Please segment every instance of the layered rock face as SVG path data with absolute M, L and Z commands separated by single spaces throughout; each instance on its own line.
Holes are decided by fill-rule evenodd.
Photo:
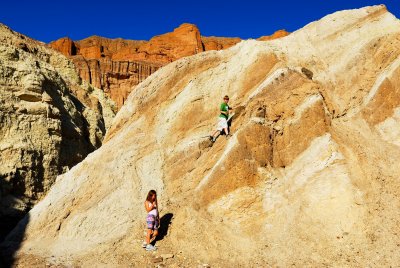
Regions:
M 87 154 L 100 146 L 106 131 L 114 115 L 111 102 L 102 91 L 82 82 L 75 70 L 73 63 L 63 56 L 48 48 L 43 44 L 20 34 L 14 32 L 0 23 L 0 179 L 0 209 L 1 237 L 15 218 L 20 217 L 48 191 L 58 175 L 64 172 L 85 158 Z
M 155 62 L 143 62 L 134 57 L 138 52 L 139 47 L 146 42 L 140 41 L 117 39 L 109 39 L 95 36 L 79 41 L 73 41 L 68 38 L 62 38 L 49 44 L 51 47 L 59 51 L 71 59 L 74 63 L 81 78 L 96 87 L 101 89 L 113 99 L 117 105 L 117 107 L 121 107 L 132 89 L 138 84 L 158 69 L 162 64 Z
M 117 115 L 102 147 L 68 172 L 60 176 L 46 197 L 36 205 L 8 238 L 5 246 L 21 246 L 18 255 L 22 263 L 28 256 L 41 257 L 60 264 L 88 266 L 145 265 L 147 261 L 140 246 L 145 224 L 144 200 L 148 191 L 153 188 L 158 192 L 162 219 L 173 213 L 172 223 L 165 236 L 160 242 L 159 254 L 165 251 L 176 253 L 176 265 L 191 267 L 199 262 L 217 266 L 310 267 L 333 266 L 338 267 L 395 266 L 399 263 L 400 183 L 399 113 L 400 109 L 400 22 L 382 6 L 334 13 L 284 38 L 269 42 L 245 41 L 227 50 L 202 53 L 173 62 L 146 79 L 131 94 Z M 228 139 L 222 136 L 212 145 L 206 136 L 215 128 L 220 100 L 225 94 L 229 95 L 236 114 L 231 127 L 233 136 Z
M 96 87 L 103 89 L 106 94 L 116 103 L 117 108 L 122 106 L 132 89 L 150 75 L 160 68 L 161 65 L 157 64 L 134 61 L 114 61 L 108 58 L 100 59 L 86 59 L 81 56 L 76 56 L 71 58 L 76 66 L 80 76 L 83 79 Z
M 127 97 L 134 87 L 161 67 L 168 63 L 184 57 L 189 56 L 205 51 L 226 49 L 240 42 L 241 38 L 202 37 L 198 28 L 192 24 L 184 23 L 172 32 L 153 37 L 150 41 L 141 41 L 118 39 L 111 39 L 95 36 L 79 41 L 73 41 L 68 38 L 62 38 L 56 41 L 50 43 L 50 46 L 71 58 L 77 67 L 80 77 L 95 86 L 102 89 L 117 103 L 118 107 L 122 107 Z M 282 37 L 288 34 L 286 31 L 278 31 L 269 37 L 262 37 L 266 40 L 270 40 Z

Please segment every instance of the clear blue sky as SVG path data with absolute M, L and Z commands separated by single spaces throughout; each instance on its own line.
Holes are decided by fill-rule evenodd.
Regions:
M 251 0 L 223 0 L 179 1 L 175 0 L 155 1 L 147 0 L 99 1 L 28 0 L 2 0 L 0 4 L 0 21 L 15 30 L 36 39 L 47 42 L 66 36 L 76 40 L 82 39 L 92 35 L 97 35 L 112 38 L 120 37 L 128 39 L 147 40 L 156 35 L 171 31 L 182 23 L 187 22 L 196 24 L 204 36 L 219 36 L 249 38 L 254 38 L 264 35 L 268 35 L 279 29 L 294 31 L 315 20 L 339 10 L 357 8 L 369 5 L 385 4 L 392 13 L 398 18 L 400 17 L 400 0 L 317 0 L 289 1 L 277 0 L 273 1 Z

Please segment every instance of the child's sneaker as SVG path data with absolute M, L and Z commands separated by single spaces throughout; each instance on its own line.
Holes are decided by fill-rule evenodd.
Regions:
M 150 244 L 147 244 L 146 249 L 145 247 L 146 251 L 155 251 L 156 249 L 156 247 Z
M 143 241 L 142 246 L 144 248 L 146 248 L 147 244 L 145 241 Z

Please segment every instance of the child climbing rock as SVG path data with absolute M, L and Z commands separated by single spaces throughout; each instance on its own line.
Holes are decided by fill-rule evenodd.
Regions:
M 228 104 L 229 100 L 229 96 L 227 94 L 223 99 L 223 103 L 221 103 L 220 108 L 220 114 L 218 118 L 217 130 L 209 137 L 212 142 L 216 142 L 215 141 L 221 131 L 224 130 L 225 133 L 227 137 L 229 137 L 228 122 L 229 114 L 229 110 L 233 110 L 232 109 Z
M 143 247 L 148 251 L 152 251 L 156 250 L 156 247 L 149 242 L 154 241 L 154 240 L 158 234 L 159 222 L 159 215 L 157 199 L 157 195 L 155 190 L 150 190 L 144 203 L 146 211 L 147 212 L 148 212 L 146 219 L 147 225 L 147 229 L 146 240 L 143 244 Z

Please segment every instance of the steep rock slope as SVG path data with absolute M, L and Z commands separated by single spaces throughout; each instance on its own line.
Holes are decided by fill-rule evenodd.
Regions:
M 103 90 L 116 102 L 119 108 L 123 105 L 127 97 L 134 87 L 161 67 L 171 62 L 186 56 L 190 56 L 205 51 L 226 49 L 240 42 L 241 38 L 205 37 L 201 36 L 198 27 L 188 23 L 184 23 L 171 32 L 156 36 L 147 41 L 125 40 L 120 38 L 112 39 L 97 36 L 93 36 L 79 41 L 73 41 L 66 37 L 50 43 L 49 45 L 72 59 L 75 64 L 82 79 Z M 269 37 L 262 37 L 264 38 L 275 39 L 289 34 L 285 31 L 278 31 Z
M 112 265 L 145 264 L 148 258 L 140 247 L 144 225 L 143 199 L 150 188 L 158 190 L 162 215 L 174 214 L 167 236 L 159 242 L 160 252 L 171 251 L 177 255 L 173 262 L 178 265 L 193 265 L 200 261 L 216 266 L 289 266 L 308 267 L 335 266 L 340 267 L 395 266 L 399 263 L 400 183 L 399 111 L 400 107 L 400 22 L 381 5 L 357 10 L 337 12 L 309 25 L 287 37 L 269 42 L 244 41 L 227 50 L 203 53 L 176 61 L 151 76 L 137 87 L 115 118 L 104 145 L 67 173 L 60 176 L 46 198 L 36 205 L 9 237 L 5 246 L 14 246 L 23 241 L 18 255 L 21 262 L 28 256 L 54 257 L 54 263 L 86 265 Z M 220 137 L 213 146 L 203 137 L 214 127 L 219 101 L 224 94 L 230 95 L 236 114 L 232 127 L 232 138 Z
M 100 146 L 106 131 L 114 115 L 110 101 L 101 90 L 93 88 L 87 84 L 83 84 L 76 72 L 73 64 L 65 57 L 48 48 L 43 44 L 11 30 L 0 23 L 0 205 L 1 237 L 14 218 L 18 218 L 46 193 L 58 175 L 64 172 L 85 158 L 87 154 Z

